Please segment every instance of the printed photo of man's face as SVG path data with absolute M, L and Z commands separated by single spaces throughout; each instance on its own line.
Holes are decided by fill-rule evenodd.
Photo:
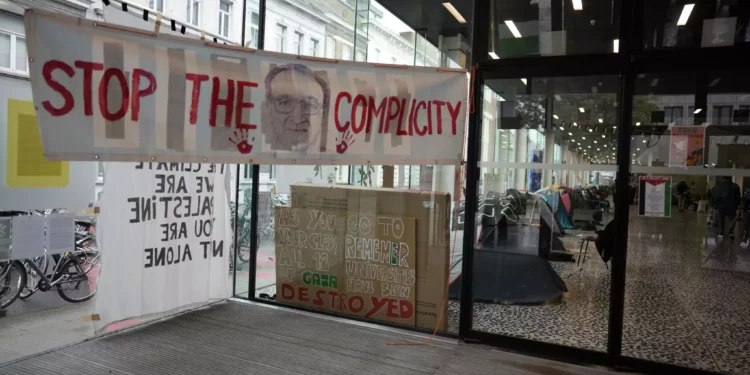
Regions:
M 263 105 L 264 121 L 271 121 L 272 134 L 266 133 L 266 138 L 274 150 L 286 150 L 303 152 L 320 145 L 327 119 L 330 92 L 326 81 L 303 65 L 297 64 L 291 64 L 271 68 L 266 78 L 266 99 Z

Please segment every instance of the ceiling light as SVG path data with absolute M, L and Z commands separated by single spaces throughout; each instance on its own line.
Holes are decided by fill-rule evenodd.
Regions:
M 590 144 L 589 146 L 586 147 L 591 148 Z
M 558 128 L 562 131 L 564 131 L 565 130 L 563 126 L 561 126 Z
M 599 119 L 599 123 L 603 123 L 603 119 Z
M 651 85 L 652 87 L 656 87 L 658 84 L 659 80 L 660 79 L 656 78 L 652 80 Z
M 494 52 L 489 52 L 490 57 L 494 59 L 499 59 L 499 56 Z
M 634 125 L 639 126 L 641 125 L 641 122 L 635 122 L 637 123 Z
M 522 81 L 524 85 L 527 85 L 527 79 L 525 78 L 521 78 L 521 82 Z
M 593 142 L 594 143 L 596 143 L 594 144 L 598 143 L 595 139 Z
M 642 142 L 643 143 L 647 143 L 647 140 L 644 139 Z
M 574 134 L 571 132 L 569 132 L 568 135 L 571 136 Z
M 554 95 L 554 96 L 557 101 L 561 101 L 561 96 L 557 94 Z
M 682 26 L 686 25 L 693 9 L 695 5 L 696 4 L 685 4 L 683 8 L 682 12 L 677 22 L 677 26 Z
M 587 140 L 586 139 L 585 135 L 584 137 L 582 137 L 583 140 Z
M 593 129 L 589 129 L 589 132 L 592 133 L 593 133 Z
M 699 114 L 702 110 L 702 108 L 699 108 L 695 110 L 694 113 L 695 114 Z
M 463 24 L 467 23 L 467 22 L 464 17 L 460 14 L 450 2 L 444 2 L 443 5 L 456 19 L 459 23 Z
M 576 10 L 581 10 L 583 9 L 582 0 L 572 0 L 573 9 Z
M 600 148 L 597 148 L 597 151 L 601 151 Z
M 640 151 L 640 148 L 637 148 L 637 151 Z
M 508 20 L 504 21 L 506 25 L 515 38 L 522 38 L 522 36 L 520 32 L 512 20 Z
M 615 53 L 619 53 L 619 39 L 614 39 L 613 42 L 613 52 Z
M 554 120 L 555 119 L 559 119 L 560 118 L 556 115 L 553 115 Z
M 606 135 L 604 134 L 602 134 L 602 138 L 606 138 Z
M 721 80 L 721 78 L 717 78 L 713 80 L 710 84 L 711 87 L 713 87 L 717 85 Z
M 617 127 L 618 126 L 613 126 L 613 129 L 616 129 Z
M 633 156 L 636 156 L 635 152 L 634 154 L 633 152 Z
M 586 112 L 584 111 L 586 110 L 582 107 L 579 107 L 579 111 L 582 113 Z

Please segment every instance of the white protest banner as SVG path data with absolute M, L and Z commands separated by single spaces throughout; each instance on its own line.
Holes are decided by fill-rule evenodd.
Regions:
M 177 163 L 112 163 L 107 166 L 97 230 L 102 257 L 101 272 L 98 279 L 95 312 L 101 317 L 99 330 L 111 323 L 133 318 L 148 318 L 160 313 L 169 313 L 229 297 L 231 291 L 229 267 L 232 240 L 229 204 L 225 175 L 228 171 L 225 165 Z
M 468 74 L 463 70 L 380 65 L 294 56 L 166 35 L 33 10 L 25 17 L 33 94 L 46 156 L 50 159 L 83 160 L 306 164 L 460 164 L 467 111 Z

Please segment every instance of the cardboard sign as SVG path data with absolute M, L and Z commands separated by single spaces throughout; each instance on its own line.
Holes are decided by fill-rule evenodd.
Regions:
M 468 76 L 465 70 L 407 67 L 375 67 L 371 64 L 310 58 L 260 51 L 162 34 L 34 10 L 25 15 L 31 82 L 46 158 L 54 160 L 151 161 L 292 164 L 459 164 L 462 156 L 463 137 L 467 116 Z
M 447 305 L 444 301 L 449 275 L 450 256 L 449 213 L 451 205 L 450 195 L 444 193 L 342 185 L 328 186 L 309 184 L 296 184 L 291 186 L 292 197 L 291 202 L 292 207 L 328 211 L 338 211 L 355 212 L 361 214 L 395 217 L 413 217 L 415 221 L 416 245 L 416 272 L 417 276 L 416 299 L 416 326 L 428 329 L 447 329 Z
M 276 207 L 276 233 L 277 299 L 283 302 L 407 325 L 415 325 L 416 269 L 415 218 L 384 215 L 363 215 L 341 211 L 324 211 L 320 210 Z

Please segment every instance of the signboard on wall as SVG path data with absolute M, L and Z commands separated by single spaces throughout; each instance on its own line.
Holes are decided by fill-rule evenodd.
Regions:
M 704 148 L 705 128 L 701 126 L 675 126 L 671 128 L 670 151 L 670 166 L 703 166 L 704 152 Z
M 25 16 L 33 91 L 46 157 L 55 160 L 157 161 L 298 164 L 460 164 L 467 110 L 468 76 L 465 71 L 397 66 L 375 67 L 371 64 L 299 57 L 264 51 L 258 51 L 107 24 L 33 10 Z M 76 43 L 56 43 L 60 40 L 70 40 Z
M 342 211 L 328 211 L 309 209 L 276 207 L 276 212 L 277 298 L 283 302 L 407 325 L 415 325 L 416 271 L 416 257 L 415 218 L 384 215 L 364 215 Z
M 94 312 L 100 315 L 100 329 L 111 323 L 131 318 L 148 317 L 230 297 L 229 277 L 230 249 L 232 241 L 228 191 L 226 187 L 226 165 L 178 163 L 112 163 L 107 166 L 97 230 L 102 251 L 101 266 Z
M 640 176 L 639 181 L 639 193 L 638 208 L 640 216 L 667 217 L 671 217 L 671 199 L 672 195 L 671 188 L 671 177 L 659 176 Z

